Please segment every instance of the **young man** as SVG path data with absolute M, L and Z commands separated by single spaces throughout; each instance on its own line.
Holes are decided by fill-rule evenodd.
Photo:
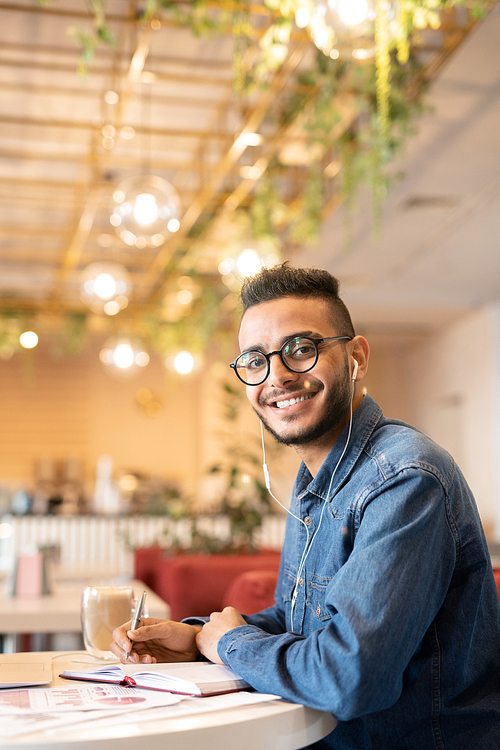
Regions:
M 365 338 L 355 335 L 347 309 L 338 296 L 338 282 L 325 271 L 291 268 L 286 265 L 261 271 L 245 283 L 242 291 L 243 313 L 239 337 L 242 354 L 232 364 L 260 421 L 278 441 L 294 447 L 302 459 L 291 503 L 274 606 L 258 614 L 244 617 L 231 607 L 213 615 L 204 626 L 195 620 L 179 623 L 152 620 L 132 633 L 125 626 L 116 630 L 112 650 L 123 659 L 133 643 L 131 662 L 186 660 L 203 656 L 231 667 L 257 689 L 330 712 L 339 720 L 336 728 L 317 748 L 397 750 L 497 750 L 500 736 L 500 606 L 483 531 L 470 489 L 450 456 L 421 433 L 402 422 L 385 418 L 377 404 L 363 393 L 361 384 L 367 368 L 369 348 Z

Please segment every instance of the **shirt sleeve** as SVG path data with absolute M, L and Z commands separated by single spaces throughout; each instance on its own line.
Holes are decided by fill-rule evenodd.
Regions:
M 456 561 L 456 540 L 448 519 L 446 498 L 442 483 L 432 471 L 410 468 L 402 470 L 371 494 L 367 493 L 358 519 L 353 549 L 347 560 L 333 576 L 326 591 L 325 603 L 331 616 L 324 626 L 306 636 L 288 632 L 277 633 L 268 626 L 262 627 L 257 616 L 248 619 L 248 624 L 229 631 L 219 641 L 218 652 L 221 659 L 259 691 L 278 694 L 286 699 L 333 713 L 339 719 L 345 721 L 385 708 L 396 702 L 402 691 L 403 673 L 444 601 Z
M 243 615 L 244 619 L 250 624 L 257 627 L 270 634 L 278 634 L 286 632 L 285 615 L 283 608 L 278 605 L 275 605 L 254 615 Z

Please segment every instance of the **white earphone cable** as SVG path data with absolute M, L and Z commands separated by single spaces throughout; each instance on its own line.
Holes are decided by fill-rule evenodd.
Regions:
M 353 402 L 355 386 L 355 375 L 352 381 L 352 392 L 350 402 L 350 416 L 348 433 L 346 443 L 333 471 L 331 477 L 327 492 L 323 503 L 318 527 L 310 540 L 309 528 L 303 519 L 296 515 L 285 506 L 276 498 L 271 489 L 270 477 L 266 459 L 266 454 L 263 427 L 262 421 L 260 419 L 261 436 L 263 455 L 263 468 L 266 488 L 273 499 L 291 516 L 297 520 L 305 527 L 306 533 L 306 543 L 299 564 L 292 594 L 291 617 L 291 629 L 293 633 L 293 623 L 295 604 L 298 594 L 298 586 L 302 576 L 306 561 L 315 539 L 320 529 L 328 499 L 336 472 L 347 450 L 350 440 L 352 430 L 353 408 Z

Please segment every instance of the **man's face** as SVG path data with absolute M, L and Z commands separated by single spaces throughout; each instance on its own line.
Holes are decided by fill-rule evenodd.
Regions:
M 258 386 L 247 386 L 246 390 L 249 401 L 264 425 L 278 441 L 287 445 L 299 446 L 323 439 L 334 441 L 348 414 L 351 400 L 351 384 L 345 342 L 337 341 L 319 345 L 319 359 L 313 369 L 306 373 L 293 373 L 285 367 L 279 355 L 272 355 L 270 373 L 265 383 Z M 258 350 L 267 353 L 277 350 L 289 339 L 297 335 L 307 336 L 314 339 L 342 335 L 345 331 L 336 331 L 330 321 L 331 315 L 327 302 L 313 298 L 287 297 L 249 308 L 243 317 L 240 329 L 239 340 L 241 351 Z

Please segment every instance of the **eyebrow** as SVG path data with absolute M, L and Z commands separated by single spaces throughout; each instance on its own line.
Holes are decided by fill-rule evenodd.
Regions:
M 309 330 L 304 331 L 300 331 L 292 333 L 293 334 L 283 336 L 280 340 L 280 344 L 278 346 L 278 350 L 287 342 L 297 337 L 306 337 L 314 339 L 323 338 L 319 333 Z M 246 353 L 250 351 L 260 351 L 265 353 L 265 347 L 261 344 L 257 344 L 246 348 L 241 352 L 242 354 Z

